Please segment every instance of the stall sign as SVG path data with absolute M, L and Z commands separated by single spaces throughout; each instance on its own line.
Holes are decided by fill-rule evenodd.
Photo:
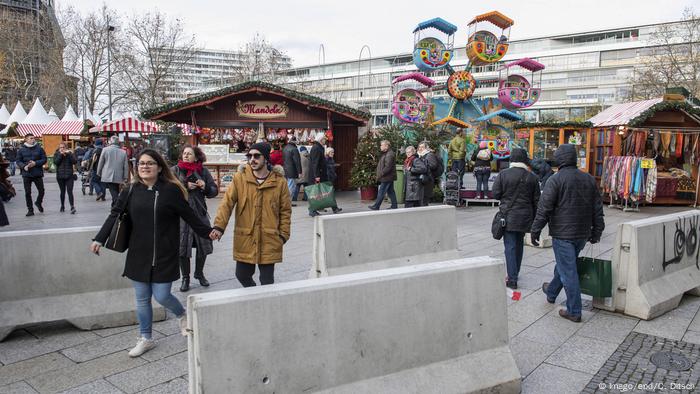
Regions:
M 285 102 L 263 101 L 244 101 L 237 101 L 235 109 L 240 117 L 260 119 L 269 119 L 286 117 L 288 112 L 288 107 Z
M 642 159 L 641 162 L 641 168 L 646 169 L 650 169 L 655 167 L 654 164 L 654 159 Z
M 229 145 L 200 144 L 199 147 L 206 156 L 207 158 L 207 163 L 226 164 L 229 160 Z

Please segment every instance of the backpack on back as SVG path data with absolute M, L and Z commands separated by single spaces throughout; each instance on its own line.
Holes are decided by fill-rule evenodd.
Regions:
M 478 152 L 477 157 L 477 159 L 481 160 L 490 161 L 491 155 L 489 149 L 482 149 Z
M 444 164 L 442 158 L 436 155 L 435 156 L 438 164 L 436 168 L 433 170 L 431 170 L 431 174 L 435 180 L 441 177 L 445 170 Z

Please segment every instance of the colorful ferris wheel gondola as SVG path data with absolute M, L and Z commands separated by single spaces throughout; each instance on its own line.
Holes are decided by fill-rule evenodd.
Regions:
M 452 59 L 454 44 L 454 34 L 457 30 L 457 26 L 450 23 L 441 18 L 436 18 L 420 23 L 414 30 L 414 46 L 413 57 L 414 63 L 421 71 L 434 71 L 446 67 Z M 433 36 L 424 36 L 429 29 L 437 30 L 445 35 L 444 40 Z
M 466 47 L 467 55 L 472 65 L 483 65 L 496 62 L 502 59 L 508 51 L 509 43 L 510 28 L 514 24 L 513 20 L 497 11 L 493 11 L 475 17 L 468 25 L 469 40 Z M 482 22 L 488 22 L 494 26 L 501 29 L 499 37 L 493 32 L 488 30 L 489 25 L 484 26 Z
M 422 93 L 416 89 L 406 87 L 400 90 L 394 97 L 392 103 L 392 114 L 403 123 L 422 123 L 426 121 L 432 107 L 430 103 Z M 415 81 L 425 88 L 429 88 L 435 85 L 435 81 L 417 72 L 412 72 L 397 77 L 392 81 L 392 85 L 396 86 L 403 82 L 410 81 Z
M 527 58 L 522 59 L 506 64 L 499 69 L 499 85 L 498 96 L 500 101 L 504 107 L 511 109 L 527 108 L 536 103 L 540 96 L 542 71 L 546 66 L 534 60 Z M 529 79 L 519 74 L 515 74 L 511 73 L 516 66 L 529 71 L 531 74 Z

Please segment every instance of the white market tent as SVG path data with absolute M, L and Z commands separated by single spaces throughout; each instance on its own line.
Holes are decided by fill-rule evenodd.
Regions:
M 41 136 L 41 132 L 47 124 L 51 123 L 53 119 L 48 114 L 37 97 L 32 108 L 24 120 L 18 123 L 17 130 L 17 134 L 21 136 L 25 136 L 29 134 L 32 134 L 38 137 Z
M 78 118 L 70 105 L 63 118 L 50 123 L 42 130 L 42 135 L 80 135 L 84 128 L 84 121 Z M 89 123 L 92 122 L 88 120 Z
M 50 120 L 55 121 L 60 120 L 60 119 L 56 113 L 53 107 L 51 107 L 48 113 L 48 116 L 52 119 Z
M 7 121 L 10 117 L 10 114 L 5 105 L 6 104 L 2 104 L 2 106 L 0 108 L 0 125 L 7 125 Z
M 0 132 L 0 136 L 6 136 L 12 124 L 16 122 L 18 123 L 24 120 L 27 116 L 27 114 L 19 101 L 18 101 L 12 113 L 8 119 L 7 118 L 7 123 L 4 129 Z
M 66 112 L 61 120 L 64 121 L 72 121 L 81 120 L 75 113 L 72 107 L 72 105 L 69 105 L 68 110 L 67 108 Z

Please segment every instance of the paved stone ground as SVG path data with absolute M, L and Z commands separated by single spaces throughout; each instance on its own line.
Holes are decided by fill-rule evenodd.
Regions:
M 543 282 L 551 279 L 554 263 L 553 250 L 526 247 L 519 285 L 523 294 L 520 301 L 508 301 L 508 318 L 511 346 L 523 379 L 523 393 L 577 393 L 582 391 L 632 332 L 700 345 L 700 298 L 685 296 L 680 307 L 650 322 L 592 309 L 589 301 L 583 315 L 583 323 L 573 323 L 556 316 L 564 300 L 563 291 L 556 305 L 548 304 L 539 290 Z M 187 391 L 187 366 L 186 341 L 179 333 L 171 315 L 168 320 L 154 324 L 154 336 L 158 341 L 158 347 L 138 358 L 130 359 L 125 351 L 136 343 L 137 326 L 131 326 L 92 331 L 81 331 L 61 322 L 38 325 L 14 331 L 0 346 L 0 393 L 68 392 L 73 393 L 175 393 Z M 46 212 L 26 219 L 21 179 L 12 178 L 20 195 L 6 206 L 12 224 L 1 231 L 101 225 L 107 213 L 110 202 L 95 202 L 93 197 L 77 195 L 77 214 L 59 213 L 58 190 L 54 178 L 47 175 Z M 313 219 L 306 214 L 306 204 L 300 201 L 292 214 L 292 237 L 284 249 L 284 262 L 276 267 L 276 278 L 279 282 L 306 279 L 311 263 Z M 503 258 L 503 243 L 492 239 L 488 229 L 496 208 L 471 206 L 457 211 L 458 241 L 462 256 L 490 255 Z M 229 230 L 208 260 L 205 271 L 212 285 L 208 291 L 237 288 L 232 261 L 232 238 Z M 606 208 L 606 229 L 602 241 L 591 250 L 589 245 L 583 253 L 609 259 L 617 223 L 684 210 L 689 208 L 644 207 L 640 213 L 628 213 Z M 360 202 L 358 193 L 342 193 L 338 202 L 345 212 L 365 211 L 367 205 Z M 215 212 L 219 199 L 210 201 L 210 210 Z M 189 294 L 205 290 L 196 284 Z M 184 296 L 175 289 L 175 294 L 184 301 Z

